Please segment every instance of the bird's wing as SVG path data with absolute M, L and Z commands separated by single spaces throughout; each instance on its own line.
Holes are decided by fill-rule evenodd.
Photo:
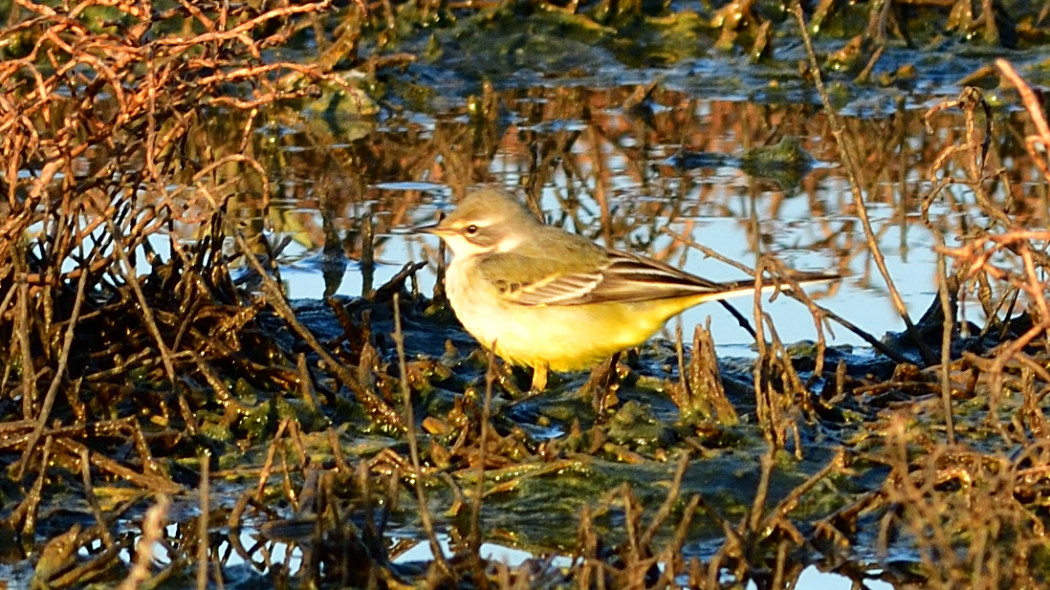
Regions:
M 496 286 L 502 296 L 512 303 L 529 306 L 556 305 L 573 305 L 587 302 L 587 298 L 604 279 L 599 269 L 603 263 L 566 268 L 564 262 L 556 256 L 542 258 L 505 253 L 500 253 L 487 257 L 478 264 L 478 270 L 488 282 Z
M 716 283 L 683 271 L 655 260 L 617 251 L 609 251 L 609 263 L 602 270 L 602 280 L 589 295 L 589 302 L 595 303 L 616 301 L 623 302 L 636 302 L 674 298 L 694 295 L 707 294 L 714 298 L 729 292 L 736 292 L 748 287 L 742 282 Z
M 748 290 L 754 285 L 751 281 L 716 283 L 684 272 L 654 260 L 616 251 L 609 251 L 604 262 L 593 268 L 569 273 L 553 263 L 540 272 L 535 262 L 531 265 L 537 272 L 513 281 L 496 281 L 504 297 L 518 304 L 529 306 L 558 305 L 577 305 L 608 302 L 638 302 L 709 293 L 713 299 Z

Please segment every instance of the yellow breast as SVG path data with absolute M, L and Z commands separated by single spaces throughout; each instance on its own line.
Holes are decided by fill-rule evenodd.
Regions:
M 661 328 L 670 317 L 699 302 L 703 296 L 653 301 L 626 303 L 613 302 L 565 306 L 525 306 L 507 300 L 495 286 L 477 280 L 477 273 L 472 272 L 471 258 L 454 260 L 446 272 L 446 290 L 452 307 L 465 329 L 483 345 L 508 362 L 535 367 L 545 365 L 555 371 L 567 371 L 588 368 L 622 350 L 641 344 Z

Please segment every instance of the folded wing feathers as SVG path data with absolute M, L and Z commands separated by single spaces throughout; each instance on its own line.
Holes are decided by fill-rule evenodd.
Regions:
M 703 293 L 718 293 L 724 290 L 725 286 L 691 275 L 659 262 L 635 257 L 625 253 L 614 252 L 610 254 L 610 264 L 602 270 L 603 281 L 590 293 L 590 302 L 625 301 L 643 301 L 678 297 Z
M 591 294 L 600 285 L 604 278 L 602 273 L 579 273 L 560 275 L 525 285 L 509 294 L 518 304 L 530 306 L 551 305 L 576 305 L 588 302 Z
M 549 305 L 575 305 L 616 301 L 623 302 L 636 302 L 678 297 L 706 293 L 725 296 L 750 290 L 754 284 L 750 280 L 725 283 L 715 283 L 683 272 L 668 265 L 619 252 L 610 252 L 608 264 L 597 272 L 563 274 L 512 289 L 506 294 L 520 304 L 532 306 Z

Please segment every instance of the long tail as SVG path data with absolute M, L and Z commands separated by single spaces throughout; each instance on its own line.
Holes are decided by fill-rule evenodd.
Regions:
M 806 285 L 825 283 L 839 280 L 843 277 L 838 274 L 811 272 L 794 272 L 782 278 L 762 281 L 762 292 L 764 293 L 779 289 L 788 290 Z M 755 289 L 755 283 L 754 279 L 743 280 L 718 283 L 718 289 L 710 293 L 711 297 L 704 299 L 710 301 L 726 299 L 753 293 Z

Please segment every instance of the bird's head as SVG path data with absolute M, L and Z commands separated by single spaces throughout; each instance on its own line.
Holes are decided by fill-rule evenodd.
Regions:
M 418 230 L 440 236 L 457 257 L 467 257 L 496 252 L 510 251 L 520 244 L 527 235 L 530 225 L 539 225 L 538 221 L 521 202 L 501 190 L 490 188 L 484 188 L 472 192 L 461 201 L 454 212 L 435 225 L 423 227 Z

